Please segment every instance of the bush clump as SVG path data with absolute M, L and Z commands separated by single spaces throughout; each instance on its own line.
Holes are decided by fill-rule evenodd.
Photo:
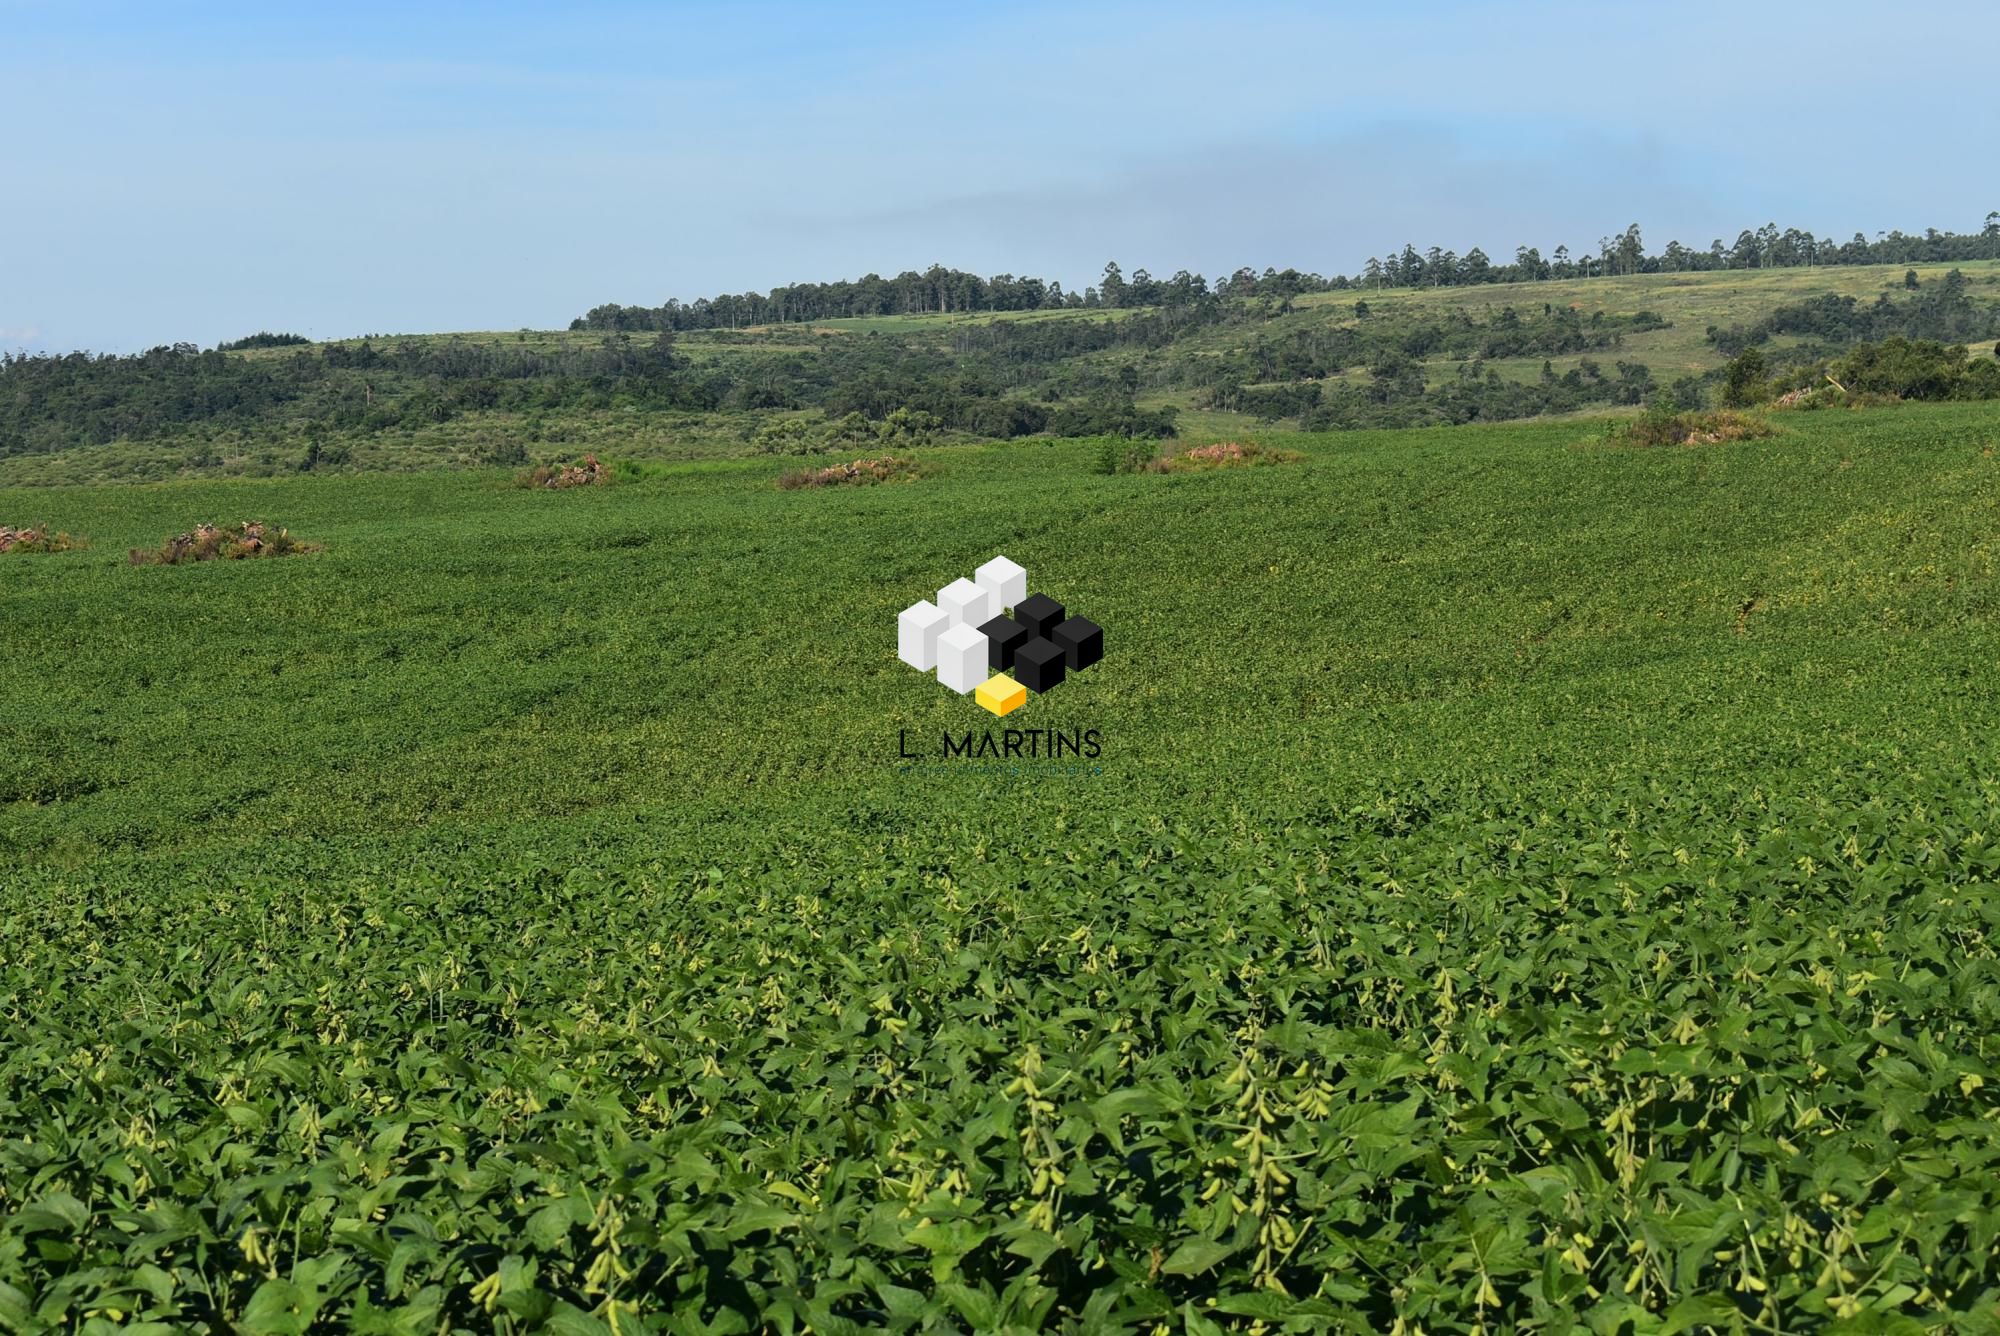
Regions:
M 1861 409 L 1891 405 L 1903 402 L 1899 396 L 1874 392 L 1853 392 L 1835 382 L 1817 386 L 1809 386 L 1791 390 L 1772 400 L 1770 407 L 1776 410 L 1805 411 L 1838 408 Z
M 1873 407 L 1911 401 L 1988 401 L 2000 398 L 2000 360 L 1973 355 L 1966 345 L 1895 335 L 1878 342 L 1853 344 L 1839 359 L 1808 361 L 1769 381 L 1759 379 L 1743 388 L 1733 400 L 1726 391 L 1725 402 L 1739 405 L 1769 398 L 1774 407 L 1797 410 Z M 1752 347 L 1738 361 L 1752 357 L 1757 351 Z
M 874 422 L 858 411 L 850 411 L 840 418 L 815 421 L 804 417 L 787 417 L 765 423 L 749 438 L 761 454 L 811 455 L 860 446 L 907 447 L 934 444 L 944 427 L 940 420 L 928 413 L 903 407 Z
M 1100 441 L 1094 460 L 1094 472 L 1104 475 L 1132 474 L 1152 471 L 1157 462 L 1158 442 L 1149 439 L 1107 436 Z
M 1142 440 L 1127 441 L 1109 438 L 1100 443 L 1094 466 L 1096 472 L 1109 475 L 1133 473 L 1175 473 L 1208 471 L 1225 468 L 1293 463 L 1304 457 L 1299 452 L 1272 448 L 1246 441 L 1226 441 L 1188 448 L 1165 456 L 1159 455 L 1157 442 Z
M 13 553 L 58 553 L 88 546 L 87 540 L 64 532 L 51 534 L 45 524 L 20 528 L 0 524 L 0 554 Z
M 1615 436 L 1628 444 L 1644 447 L 1701 445 L 1767 438 L 1777 434 L 1775 429 L 1761 417 L 1726 410 L 1710 411 L 1673 411 L 1657 404 L 1638 419 L 1616 430 Z
M 1225 441 L 1190 448 L 1154 462 L 1154 471 L 1171 473 L 1203 471 L 1225 468 L 1276 465 L 1296 462 L 1304 457 L 1297 451 L 1276 449 L 1245 441 Z
M 243 521 L 233 525 L 203 524 L 169 539 L 156 551 L 130 550 L 130 563 L 135 566 L 155 564 L 172 565 L 212 560 L 234 560 L 295 555 L 320 550 L 317 546 L 303 543 L 292 537 L 286 529 L 273 527 L 260 521 Z
M 587 453 L 581 462 L 543 464 L 517 475 L 516 485 L 523 488 L 562 489 L 584 486 L 607 485 L 612 479 L 612 471 L 592 453 Z
M 921 468 L 913 459 L 891 456 L 858 460 L 822 468 L 807 468 L 790 470 L 780 475 L 776 483 L 781 489 L 790 490 L 835 486 L 864 485 L 901 481 L 913 481 L 924 475 Z

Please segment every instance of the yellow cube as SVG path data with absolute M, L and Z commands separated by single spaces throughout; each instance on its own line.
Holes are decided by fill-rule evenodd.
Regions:
M 975 699 L 980 705 L 997 716 L 1003 716 L 1024 704 L 1027 699 L 1027 690 L 1025 686 L 1005 676 L 996 675 L 989 678 L 975 690 Z

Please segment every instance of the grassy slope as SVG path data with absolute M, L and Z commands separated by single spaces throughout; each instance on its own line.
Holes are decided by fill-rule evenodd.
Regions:
M 1709 368 L 1721 362 L 1702 337 L 1708 325 L 1748 324 L 1779 305 L 1830 292 L 1870 301 L 1879 293 L 1901 294 L 1906 266 L 1837 266 L 1822 268 L 1648 275 L 1429 289 L 1358 290 L 1304 295 L 1295 300 L 1295 314 L 1256 328 L 1279 330 L 1295 324 L 1354 323 L 1353 304 L 1363 299 L 1378 316 L 1435 315 L 1461 310 L 1483 320 L 1509 304 L 1519 308 L 1549 302 L 1622 315 L 1648 308 L 1673 321 L 1673 328 L 1629 336 L 1627 347 L 1655 366 L 1656 375 Z M 869 332 L 920 333 L 933 330 L 943 340 L 953 329 L 990 322 L 1114 318 L 1122 312 L 1068 311 L 938 315 L 826 320 L 807 326 L 761 326 L 742 332 L 752 339 L 767 338 L 788 347 L 811 347 L 817 340 L 806 332 L 828 336 Z M 587 331 L 497 331 L 387 336 L 394 341 L 464 340 L 469 342 L 547 348 L 601 343 L 614 335 Z M 2000 293 L 2000 261 L 1915 266 L 1921 281 L 1929 283 L 1956 266 L 1968 274 L 1974 295 L 1990 300 Z M 678 337 L 689 352 L 724 343 L 732 352 L 757 346 L 727 331 L 692 331 Z M 238 353 L 249 358 L 283 355 L 283 348 Z M 1223 331 L 1217 340 L 1240 337 L 1239 331 Z
M 1780 305 L 1831 292 L 1869 302 L 1881 293 L 1901 294 L 1906 270 L 1895 265 L 1651 275 L 1398 293 L 1389 309 L 1438 313 L 1460 309 L 1483 319 L 1506 305 L 1546 302 L 1577 305 L 1585 312 L 1601 309 L 1617 315 L 1646 308 L 1672 321 L 1671 328 L 1629 335 L 1619 355 L 1649 364 L 1660 381 L 1721 365 L 1723 359 L 1703 339 L 1707 327 L 1750 323 Z M 2000 297 L 2000 261 L 1959 265 L 1971 281 L 1973 293 L 1985 301 Z M 1298 300 L 1307 312 L 1326 305 L 1351 315 L 1353 294 L 1316 294 Z M 1917 266 L 1920 282 L 1939 280 L 1953 265 Z M 1375 307 L 1375 297 L 1361 293 Z
M 1648 364 L 1661 383 L 1719 366 L 1724 360 L 1703 337 L 1708 327 L 1751 323 L 1780 305 L 1831 292 L 1869 302 L 1882 292 L 1902 293 L 1905 266 L 1838 266 L 1827 268 L 1650 275 L 1434 289 L 1331 292 L 1298 297 L 1293 314 L 1260 325 L 1224 328 L 1180 346 L 1217 351 L 1252 333 L 1275 335 L 1289 329 L 1329 324 L 1355 325 L 1354 302 L 1367 301 L 1373 319 L 1393 321 L 1462 312 L 1484 321 L 1509 304 L 1521 309 L 1550 302 L 1619 316 L 1650 309 L 1671 321 L 1669 328 L 1630 334 L 1616 356 Z M 742 335 L 702 331 L 681 335 L 681 346 L 694 357 L 752 357 L 762 350 L 811 348 L 826 338 L 867 333 L 935 333 L 942 342 L 954 329 L 990 321 L 1104 319 L 1106 312 L 1064 311 L 986 315 L 907 316 L 818 322 L 810 327 L 759 327 Z M 529 332 L 414 335 L 420 341 L 450 339 L 549 348 L 568 343 L 595 344 L 613 336 L 591 332 Z M 2000 261 L 1916 267 L 1921 282 L 1932 282 L 1956 266 L 1968 274 L 1974 295 L 1984 300 L 2000 299 Z M 1501 359 L 1489 364 L 1516 379 L 1540 374 L 1541 359 Z M 1434 380 L 1448 374 L 1451 362 L 1440 359 L 1431 365 Z M 1553 358 L 1558 371 L 1567 370 L 1579 357 Z M 1184 396 L 1168 395 L 1159 402 L 1179 402 Z M 1603 363 L 1614 354 L 1590 354 Z M 267 356 L 280 349 L 244 355 Z M 1113 360 L 1131 353 L 1105 354 Z
M 535 1265 L 541 1298 L 605 1311 L 588 1271 L 617 1238 L 630 1310 L 844 1314 L 866 1326 L 1075 1316 L 1094 1294 L 1130 1323 L 1221 1293 L 1254 1312 L 1269 1279 L 1365 1326 L 1408 1313 L 1435 1331 L 1497 1321 L 1724 1292 L 1788 1330 L 1856 1294 L 1914 1314 L 1972 1305 L 1992 1264 L 1993 1154 L 1992 778 L 2000 424 L 1988 404 L 1785 417 L 1782 439 L 1694 450 L 1623 451 L 1574 423 L 1302 438 L 1300 465 L 1219 475 L 1094 477 L 1078 444 L 936 451 L 940 476 L 908 487 L 779 493 L 771 461 L 713 461 L 599 492 L 523 493 L 479 473 L 0 492 L 0 505 L 95 537 L 90 552 L 0 560 L 5 592 L 0 1020 L 0 1273 L 0 1306 L 238 1315 L 247 1304 L 405 1307 L 412 1323 L 483 1324 L 475 1285 L 511 1254 Z M 894 611 L 1000 549 L 1107 628 L 1108 660 L 1008 722 L 1102 728 L 1099 774 L 903 773 L 895 738 L 988 720 L 893 659 Z M 202 518 L 279 520 L 328 550 L 282 562 L 128 569 L 121 553 Z M 1261 1089 L 1294 1183 L 1267 1203 L 1226 1149 Z M 1037 1133 L 1013 1080 L 1044 1062 L 1052 1112 Z M 170 1299 L 114 1292 L 135 1258 L 162 1266 Z M 1758 1237 L 1761 1298 L 1714 1255 Z M 1259 1227 L 1306 1231 L 1290 1262 L 1260 1245 Z M 1072 1186 L 1053 1196 L 1022 1147 L 1065 1168 Z M 1545 1239 L 1587 1235 L 1575 1280 Z M 1257 1209 L 1201 1202 L 1213 1177 Z M 1629 1290 L 1634 1237 L 1659 1260 Z M 1617 1128 L 1636 1110 L 1643 1177 Z M 1822 1264 L 1840 1230 L 1853 1283 Z

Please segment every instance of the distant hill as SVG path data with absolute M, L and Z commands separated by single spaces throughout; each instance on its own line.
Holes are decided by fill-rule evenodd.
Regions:
M 1169 304 L 889 315 L 670 332 L 593 329 L 391 336 L 306 344 L 289 335 L 259 334 L 218 350 L 179 345 L 130 356 L 46 355 L 0 359 L 0 483 L 513 464 L 591 449 L 631 458 L 692 458 L 747 453 L 806 453 L 870 439 L 912 444 L 1053 435 L 1228 437 L 1265 423 L 1311 430 L 1454 423 L 1633 409 L 1663 399 L 1688 407 L 1715 398 L 1727 359 L 1752 343 L 1772 369 L 1832 356 L 1857 341 L 1895 335 L 1970 344 L 1982 354 L 2000 337 L 2000 261 L 1961 264 L 1798 267 L 1279 293 L 1236 284 Z

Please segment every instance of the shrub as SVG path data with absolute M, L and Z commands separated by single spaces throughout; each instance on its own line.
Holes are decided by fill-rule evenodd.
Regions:
M 786 490 L 851 485 L 867 485 L 898 481 L 913 481 L 925 475 L 919 465 L 913 460 L 891 456 L 859 460 L 827 467 L 789 470 L 778 477 L 777 486 Z
M 1059 436 L 1092 436 L 1112 434 L 1138 438 L 1170 438 L 1179 434 L 1174 421 L 1179 410 L 1170 405 L 1150 410 L 1140 409 L 1133 402 L 1107 397 L 1066 402 L 1059 405 L 1048 419 L 1048 430 Z
M 45 524 L 23 528 L 0 525 L 0 553 L 40 554 L 63 552 L 88 546 L 87 540 L 61 531 L 51 536 Z
M 888 414 L 876 427 L 877 438 L 885 445 L 924 445 L 934 441 L 942 425 L 935 416 L 925 411 L 902 407 Z
M 1855 392 L 1838 383 L 1830 382 L 1815 386 L 1807 385 L 1782 394 L 1771 403 L 1773 409 L 1789 411 L 1812 411 L 1830 408 L 1861 409 L 1895 404 L 1902 401 L 1899 396 L 1870 391 Z
M 169 539 L 156 551 L 130 550 L 130 563 L 135 566 L 153 564 L 172 565 L 220 559 L 225 560 L 286 556 L 318 551 L 318 547 L 295 540 L 286 529 L 272 527 L 260 521 L 244 521 L 233 525 L 220 526 L 203 524 Z
M 1128 439 L 1116 437 L 1106 437 L 1100 441 L 1094 460 L 1094 472 L 1104 475 L 1128 474 L 1148 471 L 1155 462 L 1158 448 L 1156 441 L 1144 439 Z
M 828 424 L 824 440 L 829 444 L 851 442 L 868 442 L 876 439 L 876 427 L 859 411 L 850 411 L 839 419 Z
M 528 454 L 525 444 L 519 440 L 510 439 L 482 444 L 475 452 L 475 458 L 482 464 L 498 466 L 518 466 L 528 463 Z M 539 424 L 531 423 L 529 429 L 531 434 L 539 436 Z
M 565 464 L 560 462 L 541 465 L 516 476 L 516 483 L 518 487 L 557 490 L 585 486 L 607 485 L 612 479 L 612 471 L 592 453 L 587 453 L 581 462 Z
M 1767 392 L 1767 369 L 1764 357 L 1756 347 L 1749 347 L 1736 356 L 1728 365 L 1725 375 L 1722 403 L 1731 408 L 1746 407 L 1764 398 Z
M 1613 436 L 1630 444 L 1644 447 L 1711 444 L 1772 437 L 1777 431 L 1761 418 L 1730 411 L 1672 411 L 1662 400 L 1657 403 L 1638 419 L 1616 430 Z
M 348 466 L 352 461 L 351 447 L 341 442 L 330 446 L 317 439 L 309 441 L 307 449 L 299 464 L 300 471 L 307 472 L 322 468 L 336 468 Z
M 1856 394 L 1890 395 L 1902 399 L 1933 400 L 1986 398 L 2000 388 L 1986 380 L 1992 375 L 1989 366 L 1968 363 L 1966 348 L 1930 340 L 1910 340 L 1897 336 L 1878 343 L 1856 345 L 1832 370 L 1833 376 Z
M 857 445 L 880 446 L 888 449 L 933 444 L 942 429 L 942 423 L 930 413 L 901 407 L 876 422 L 853 410 L 834 420 L 793 417 L 774 420 L 761 425 L 749 439 L 761 454 L 813 455 Z
M 1773 402 L 1779 408 L 1865 407 L 1906 401 L 1985 400 L 2000 398 L 2000 365 L 1989 359 L 1971 357 L 1965 345 L 1892 336 L 1877 343 L 1855 343 L 1835 362 L 1807 362 L 1770 386 L 1783 392 Z
M 1648 406 L 1662 412 L 1684 412 L 1698 410 L 1707 406 L 1706 391 L 1701 377 L 1690 375 L 1680 377 L 1668 385 L 1654 389 Z
M 760 453 L 804 455 L 824 449 L 827 443 L 813 435 L 805 421 L 799 418 L 783 418 L 766 423 L 755 433 L 754 444 Z

